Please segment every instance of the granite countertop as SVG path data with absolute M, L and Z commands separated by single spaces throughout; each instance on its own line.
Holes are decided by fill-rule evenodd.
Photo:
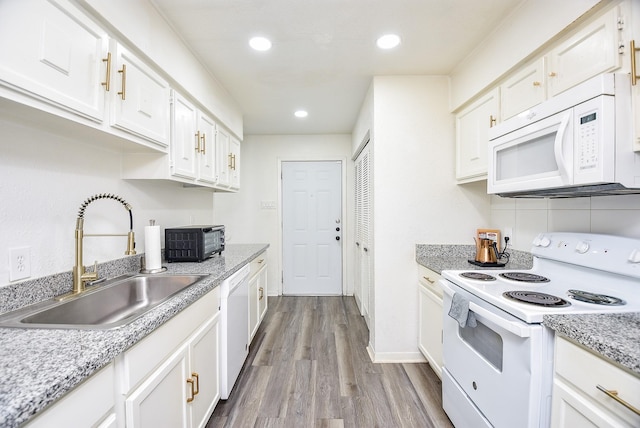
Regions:
M 579 315 L 544 315 L 543 324 L 558 333 L 569 338 L 639 376 L 640 374 L 640 313 L 619 313 L 613 314 Z M 472 259 L 475 254 L 475 245 L 440 245 L 416 244 L 416 259 L 417 263 L 440 274 L 444 270 L 461 270 L 486 269 L 468 263 L 467 259 Z M 532 256 L 528 253 L 515 250 L 507 250 L 511 255 L 510 261 L 503 269 L 530 269 L 532 265 Z
M 118 355 L 135 344 L 189 305 L 213 289 L 268 248 L 267 244 L 228 244 L 223 255 L 215 256 L 201 263 L 167 263 L 168 273 L 211 274 L 207 278 L 183 291 L 129 324 L 110 330 L 41 329 L 0 328 L 0 375 L 2 379 L 0 386 L 0 427 L 14 427 L 23 423 L 113 360 Z M 0 289 L 0 308 L 5 311 L 4 302 L 11 301 L 13 296 L 30 294 L 18 286 L 11 286 L 4 290 Z M 59 279 L 59 275 L 40 282 L 46 285 Z M 60 276 L 64 279 L 70 279 L 70 274 Z M 36 287 L 30 283 L 30 289 Z M 4 291 L 10 296 L 3 296 Z
M 439 274 L 444 270 L 463 270 L 486 269 L 496 269 L 494 268 L 481 267 L 470 263 L 467 260 L 475 258 L 476 249 L 475 245 L 416 244 L 416 259 L 417 263 Z M 506 266 L 498 269 L 531 269 L 532 265 L 532 257 L 530 253 L 509 249 L 510 259 Z
M 545 315 L 543 324 L 554 330 L 558 333 L 590 349 L 640 376 L 640 313 L 617 313 L 615 314 L 566 315 Z

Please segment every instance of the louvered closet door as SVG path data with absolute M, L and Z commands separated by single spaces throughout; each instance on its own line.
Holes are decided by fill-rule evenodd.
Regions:
M 356 160 L 356 260 L 355 291 L 358 296 L 361 314 L 363 315 L 368 325 L 369 323 L 370 291 L 372 279 L 370 270 L 371 264 L 370 260 L 371 254 L 371 212 L 370 189 L 370 144 L 367 144 Z

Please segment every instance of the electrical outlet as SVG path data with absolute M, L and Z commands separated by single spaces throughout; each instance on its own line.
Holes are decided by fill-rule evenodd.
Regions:
M 10 269 L 9 280 L 12 281 L 23 279 L 31 276 L 30 269 L 31 269 L 30 254 L 30 247 L 20 247 L 9 249 L 9 264 Z
M 505 238 L 509 238 L 510 241 L 512 238 L 513 232 L 512 227 L 505 227 L 503 230 L 503 237 Z

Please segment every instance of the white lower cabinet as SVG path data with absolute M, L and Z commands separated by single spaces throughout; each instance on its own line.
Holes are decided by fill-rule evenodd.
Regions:
M 552 398 L 552 428 L 596 427 L 601 428 L 628 428 L 640 426 L 640 377 L 618 367 L 595 354 L 561 337 L 557 337 L 555 351 L 555 367 Z M 616 400 L 614 396 L 636 409 L 635 411 Z
M 249 342 L 250 344 L 267 310 L 267 254 L 265 252 L 252 261 L 250 266 L 249 293 Z
M 32 428 L 67 427 L 95 427 L 104 428 L 116 426 L 115 401 L 115 379 L 114 364 L 110 363 L 77 387 L 41 414 L 28 423 L 26 427 Z
M 118 360 L 122 381 L 121 389 L 125 408 L 124 412 L 127 427 L 204 427 L 220 398 L 219 387 L 219 309 L 220 299 L 219 288 L 216 288 L 124 353 Z
M 442 290 L 438 282 L 440 275 L 419 265 L 419 325 L 418 329 L 419 333 L 418 344 L 420 350 L 425 357 L 436 374 L 441 377 L 443 362 L 442 354 L 443 306 Z

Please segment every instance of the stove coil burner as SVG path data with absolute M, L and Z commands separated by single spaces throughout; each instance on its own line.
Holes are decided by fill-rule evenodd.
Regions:
M 517 291 L 512 291 L 504 292 L 503 296 L 517 301 L 545 307 L 566 307 L 571 305 L 571 303 L 559 297 L 543 293 L 521 290 Z
M 625 305 L 627 303 L 625 301 L 619 298 L 614 297 L 580 290 L 576 290 L 570 289 L 568 292 L 569 297 L 583 302 L 602 305 L 613 306 Z
M 506 279 L 522 282 L 535 283 L 545 283 L 551 281 L 547 278 L 539 275 L 523 272 L 506 272 L 499 275 Z
M 486 281 L 495 281 L 496 279 L 494 276 L 487 274 L 479 272 L 464 272 L 459 274 L 461 275 L 459 276 L 466 278 L 475 280 Z

